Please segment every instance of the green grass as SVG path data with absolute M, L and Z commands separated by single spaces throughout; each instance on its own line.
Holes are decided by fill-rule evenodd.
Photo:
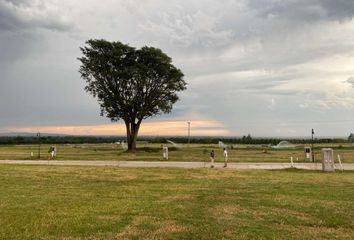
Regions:
M 113 160 L 128 161 L 132 160 L 147 161 L 157 161 L 162 160 L 162 144 L 140 144 L 137 153 L 126 153 L 119 145 L 113 144 L 63 144 L 57 145 L 58 153 L 57 160 Z M 304 145 L 299 145 L 293 149 L 268 149 L 266 153 L 263 153 L 263 150 L 250 145 L 237 145 L 235 149 L 229 149 L 229 162 L 289 162 L 292 155 L 295 162 L 304 162 L 304 155 L 303 153 Z M 216 145 L 209 145 L 193 144 L 189 147 L 186 145 L 182 145 L 182 148 L 169 152 L 169 161 L 209 161 L 209 153 L 213 148 L 216 152 L 216 161 L 223 161 L 222 154 L 222 150 Z M 0 145 L 0 159 L 4 159 L 9 160 L 13 159 L 24 160 L 31 159 L 30 152 L 34 153 L 34 159 L 37 159 L 38 145 Z M 340 154 L 342 161 L 347 163 L 354 162 L 354 147 L 350 144 L 344 144 L 330 145 L 320 144 L 316 146 L 316 159 L 320 160 L 320 149 L 324 147 L 334 147 L 335 155 Z M 48 159 L 49 155 L 48 150 L 51 145 L 42 145 L 41 150 L 41 159 Z M 171 145 L 165 145 L 171 148 Z
M 40 166 L 0 165 L 0 239 L 354 239 L 354 191 L 353 187 L 354 172 L 326 174 L 318 172 L 294 170 L 278 171 L 239 171 L 227 169 L 193 169 L 187 170 L 168 168 L 142 169 L 125 169 L 109 167 L 74 167 Z

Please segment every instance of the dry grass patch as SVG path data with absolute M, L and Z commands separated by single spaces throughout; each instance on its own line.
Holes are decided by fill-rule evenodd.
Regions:
M 219 205 L 209 210 L 210 215 L 214 217 L 216 219 L 218 223 L 222 224 L 228 221 L 232 221 L 233 219 L 237 218 L 238 215 L 243 214 L 241 215 L 250 214 L 250 212 L 249 210 L 244 208 L 239 205 L 235 204 L 236 205 L 224 204 L 223 205 Z
M 316 239 L 346 239 L 350 240 L 353 239 L 354 234 L 354 230 L 349 230 L 346 228 L 340 228 L 342 227 L 335 228 L 320 226 L 300 226 L 302 227 L 286 224 L 288 225 L 282 224 L 276 224 L 275 227 L 278 230 L 287 232 L 291 235 L 293 239 L 309 240 Z
M 175 194 L 173 195 L 166 195 L 168 196 L 164 197 L 164 200 L 169 201 L 175 202 L 191 200 L 195 197 L 194 196 L 190 194 Z
M 146 216 L 136 216 L 131 223 L 120 232 L 116 235 L 115 239 L 123 240 L 136 238 L 139 239 L 166 239 L 167 236 L 172 233 L 176 233 L 183 232 L 187 230 L 187 228 L 173 220 L 164 220 L 152 217 Z

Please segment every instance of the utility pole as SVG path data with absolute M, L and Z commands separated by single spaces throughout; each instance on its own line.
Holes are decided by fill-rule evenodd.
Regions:
M 37 133 L 38 141 L 38 159 L 40 159 L 41 155 L 41 151 L 40 153 L 41 147 L 41 143 L 40 132 Z
M 188 145 L 190 145 L 190 136 L 191 134 L 190 129 L 191 131 L 190 127 L 191 123 L 190 122 L 186 122 L 188 123 Z
M 314 145 L 314 141 L 313 143 L 314 139 L 313 137 L 314 135 L 314 130 L 313 128 L 311 134 L 312 132 L 311 136 L 312 134 L 312 161 L 315 162 L 315 158 Z

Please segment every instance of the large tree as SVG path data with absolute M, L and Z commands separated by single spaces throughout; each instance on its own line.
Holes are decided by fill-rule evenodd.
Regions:
M 159 114 L 171 112 L 173 104 L 179 99 L 177 95 L 178 92 L 186 89 L 186 83 L 183 79 L 183 73 L 173 65 L 170 57 L 169 57 L 159 49 L 151 47 L 143 47 L 139 49 L 134 48 L 120 42 L 111 42 L 104 40 L 98 40 L 92 39 L 87 41 L 85 46 L 80 48 L 84 57 L 77 58 L 82 62 L 79 70 L 80 74 L 87 84 L 85 90 L 97 98 L 101 109 L 101 115 L 106 116 L 114 122 L 118 121 L 122 119 L 126 126 L 128 150 L 132 151 L 136 149 L 136 141 L 140 126 L 143 120 Z

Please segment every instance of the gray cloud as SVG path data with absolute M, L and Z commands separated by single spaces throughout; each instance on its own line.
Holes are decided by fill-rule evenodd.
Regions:
M 346 82 L 350 84 L 351 84 L 351 85 L 354 89 L 354 77 L 349 77 L 351 78 L 348 78 Z
M 338 21 L 349 20 L 351 15 L 345 15 L 346 11 L 352 14 L 350 1 L 341 1 L 332 7 L 331 2 L 323 1 L 284 1 L 251 1 L 242 4 L 231 1 L 209 1 L 205 7 L 196 9 L 186 4 L 182 1 L 175 5 L 171 4 L 168 8 L 164 8 L 156 14 L 149 11 L 149 7 L 140 14 L 141 18 L 139 38 L 145 39 L 153 45 L 159 45 L 173 54 L 183 62 L 189 61 L 185 68 L 190 75 L 206 75 L 237 70 L 242 71 L 257 68 L 281 68 L 291 65 L 301 64 L 325 58 L 338 53 L 347 53 L 353 49 L 354 45 L 347 35 L 340 30 Z M 301 15 L 307 14 L 312 18 L 314 9 L 322 9 L 323 15 L 321 19 L 326 21 L 319 22 L 317 18 L 309 19 Z M 341 36 L 344 40 L 339 44 L 333 40 L 333 35 L 338 35 L 338 40 Z M 285 17 L 266 17 L 271 14 Z M 330 21 L 336 17 L 334 24 Z M 207 68 L 203 67 L 207 63 Z
M 283 20 L 287 20 L 303 22 L 316 21 L 348 21 L 352 19 L 354 15 L 354 2 L 350 0 L 300 0 L 281 1 L 273 0 L 249 0 L 248 2 L 250 7 L 257 10 L 259 15 L 265 18 L 280 18 Z
M 15 0 L 0 0 L 0 31 L 18 31 L 23 30 L 44 29 L 59 31 L 67 31 L 71 29 L 71 25 L 70 21 L 57 10 L 48 8 L 45 1 L 41 0 L 42 1 L 27 0 L 29 1 Z

